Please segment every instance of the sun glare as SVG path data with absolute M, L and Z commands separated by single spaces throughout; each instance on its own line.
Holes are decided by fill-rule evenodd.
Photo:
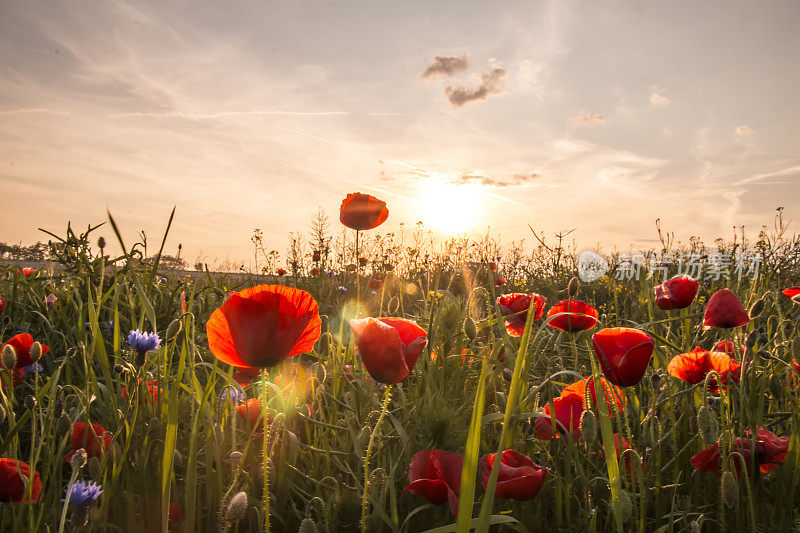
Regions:
M 419 189 L 417 203 L 419 211 L 419 217 L 427 228 L 449 235 L 457 235 L 469 231 L 480 221 L 483 191 L 479 185 L 471 184 L 460 185 L 439 181 L 431 181 L 421 185 Z

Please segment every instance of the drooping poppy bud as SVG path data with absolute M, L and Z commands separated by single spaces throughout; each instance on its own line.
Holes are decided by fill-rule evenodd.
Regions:
M 592 338 L 594 350 L 600 362 L 605 377 L 612 383 L 622 387 L 635 385 L 642 379 L 649 363 L 654 349 L 654 341 L 649 335 L 639 329 L 619 327 L 603 329 L 594 334 Z

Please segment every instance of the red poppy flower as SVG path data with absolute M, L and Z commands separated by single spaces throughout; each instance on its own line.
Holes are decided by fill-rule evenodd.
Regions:
M 384 282 L 377 278 L 371 278 L 369 282 L 369 288 L 376 291 L 382 290 L 384 287 Z
M 231 295 L 222 306 L 213 312 L 206 326 L 209 348 L 218 359 L 237 367 L 271 367 L 290 357 L 312 351 L 314 345 L 321 335 L 321 322 L 317 303 L 309 293 L 298 289 L 276 285 L 260 285 Z
M 509 498 L 521 501 L 529 500 L 538 495 L 544 485 L 547 475 L 547 469 L 535 464 L 529 457 L 510 449 L 502 452 L 495 492 L 495 496 L 499 498 Z M 496 454 L 489 454 L 482 457 L 479 467 L 479 472 L 484 490 L 486 490 Z
M 31 470 L 28 464 L 11 458 L 0 458 L 0 502 L 29 503 L 34 503 L 40 500 L 42 490 L 42 486 L 39 473 L 34 470 L 30 496 L 27 489 L 28 481 L 31 475 Z
M 249 367 L 239 367 L 235 369 L 232 375 L 233 380 L 237 382 L 241 387 L 247 387 L 263 370 L 259 368 Z
M 388 217 L 389 213 L 385 202 L 367 194 L 356 192 L 347 195 L 340 207 L 340 222 L 344 225 L 355 230 L 367 230 L 375 228 L 384 222 Z
M 18 273 L 23 275 L 27 277 L 36 272 L 36 270 L 32 268 L 28 267 L 24 267 L 21 271 L 18 268 L 17 271 Z
M 800 287 L 790 287 L 782 291 L 782 294 L 789 298 L 794 302 L 800 302 Z M 1 313 L 1 308 L 0 311 Z
M 427 332 L 413 321 L 400 318 L 383 317 L 379 318 L 351 319 L 350 325 L 356 341 L 358 352 L 366 369 L 376 381 L 386 384 L 395 384 L 407 378 L 414 367 L 420 354 L 427 345 Z
M 736 356 L 736 350 L 734 342 L 730 340 L 721 340 L 714 345 L 711 351 L 722 352 L 726 353 L 733 358 Z
M 597 323 L 598 311 L 593 307 L 580 300 L 571 300 L 563 300 L 552 307 L 547 314 L 547 318 L 554 317 L 548 322 L 548 325 L 557 329 L 568 332 L 573 332 L 586 330 L 594 327 Z
M 748 314 L 744 307 L 736 295 L 730 289 L 725 288 L 716 292 L 709 300 L 704 313 L 704 330 L 708 330 L 712 327 L 723 328 L 731 328 L 743 326 L 749 323 L 750 319 Z
M 152 399 L 154 403 L 158 401 L 159 395 L 161 391 L 158 385 L 158 380 L 148 381 L 147 380 L 146 385 L 148 392 Z M 122 399 L 128 401 L 128 394 L 127 387 L 123 387 L 120 393 Z M 141 385 L 141 379 L 137 382 Z
M 35 362 L 31 359 L 30 350 L 34 343 L 33 337 L 28 333 L 22 333 L 14 336 L 0 348 L 1 353 L 7 344 L 14 348 L 17 358 L 15 368 L 22 368 Z M 41 355 L 48 353 L 49 349 L 47 345 L 41 344 Z
M 775 469 L 777 464 L 785 461 L 788 450 L 790 436 L 780 437 L 762 427 L 758 431 L 755 446 L 755 458 L 761 472 L 766 473 Z M 719 473 L 721 456 L 719 450 L 719 442 L 693 456 L 690 460 L 695 469 Z M 742 454 L 749 471 L 753 455 L 753 439 L 736 437 L 731 450 Z M 731 459 L 737 475 L 740 474 L 741 465 L 739 459 Z
M 319 276 L 321 272 L 319 268 L 315 267 L 311 269 L 310 274 L 312 276 Z
M 180 304 L 182 312 L 182 313 L 186 313 L 187 306 L 186 301 L 186 295 L 185 291 L 181 291 L 180 296 Z
M 76 451 L 82 448 L 86 451 L 88 457 L 101 457 L 111 444 L 113 438 L 112 434 L 108 432 L 99 424 L 89 424 L 80 421 L 73 424 L 71 436 L 71 442 L 72 450 L 64 457 L 64 462 L 69 462 Z
M 679 309 L 688 307 L 693 301 L 698 291 L 699 286 L 699 282 L 686 274 L 674 276 L 654 288 L 656 305 L 662 310 Z
M 317 262 L 319 262 L 321 258 L 321 255 L 319 250 L 314 250 L 312 254 L 312 261 Z
M 740 373 L 740 364 L 733 360 L 727 353 L 718 351 L 707 351 L 698 346 L 693 351 L 677 355 L 669 362 L 667 369 L 670 375 L 690 384 L 696 384 L 704 381 L 709 372 L 714 371 L 718 373 L 723 384 L 730 378 L 733 382 L 738 382 Z M 714 377 L 708 387 L 713 393 L 719 389 Z
M 7 301 L 1 296 L 0 297 L 0 314 L 2 314 L 6 309 L 8 305 Z
M 537 416 L 534 421 L 534 433 L 539 439 L 546 440 L 557 438 L 562 435 L 571 434 L 572 440 L 576 441 L 581 437 L 580 420 L 584 410 L 584 397 L 576 394 L 566 394 L 553 399 L 553 405 L 556 423 L 555 432 L 553 430 L 550 403 L 546 404 L 543 411 L 545 416 Z
M 287 273 L 286 269 L 282 268 L 278 268 L 276 271 L 277 275 L 283 277 L 281 276 L 285 276 Z
M 409 485 L 403 490 L 425 498 L 435 505 L 439 505 L 449 501 L 451 513 L 456 516 L 458 508 L 458 500 L 457 495 L 460 489 L 463 458 L 462 454 L 436 449 L 426 449 L 417 453 L 412 457 L 409 467 Z
M 605 377 L 612 383 L 623 387 L 637 384 L 643 377 L 651 358 L 654 347 L 654 341 L 649 335 L 638 329 L 620 327 L 616 328 L 605 328 L 594 334 L 592 338 L 594 350 L 600 362 Z
M 497 287 L 505 285 L 507 281 L 505 277 L 503 276 L 497 276 L 495 279 L 494 283 Z
M 254 427 L 258 430 L 263 429 L 263 423 L 261 419 L 262 405 L 260 398 L 251 398 L 236 407 L 237 412 L 242 419 L 248 422 L 251 428 Z
M 605 400 L 609 410 L 609 414 L 613 417 L 615 412 L 622 412 L 626 402 L 622 389 L 611 384 L 605 378 L 601 378 L 601 384 L 604 390 Z M 597 409 L 597 401 L 593 378 L 587 376 L 582 380 L 573 383 L 565 387 L 561 392 L 561 396 L 565 396 L 569 394 L 574 394 L 584 398 L 587 388 L 590 394 L 593 408 Z
M 509 335 L 516 337 L 522 336 L 527 318 L 528 313 L 532 300 L 535 301 L 534 306 L 535 310 L 533 320 L 539 320 L 544 314 L 544 307 L 546 303 L 546 298 L 536 293 L 525 294 L 523 293 L 510 293 L 499 296 L 496 302 L 499 310 L 504 317 L 507 317 L 505 323 L 506 329 Z
M 175 526 L 179 521 L 181 517 L 182 511 L 180 504 L 173 502 L 171 502 L 168 507 L 168 521 L 170 526 Z

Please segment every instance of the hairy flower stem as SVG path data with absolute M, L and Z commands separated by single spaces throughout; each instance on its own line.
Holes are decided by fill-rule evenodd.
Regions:
M 72 473 L 70 479 L 65 497 L 60 520 L 58 532 L 63 533 L 64 531 L 67 513 L 72 492 L 73 492 L 74 485 L 80 472 L 80 468 L 73 467 Z
M 361 299 L 360 282 L 360 265 L 359 244 L 359 240 L 360 230 L 356 230 L 355 245 L 355 280 L 356 284 L 357 298 L 358 306 L 360 306 Z M 357 319 L 359 314 L 358 311 L 359 307 L 357 307 L 356 312 L 356 317 Z
M 266 413 L 267 405 L 268 376 L 265 370 L 262 374 L 261 409 L 261 417 L 263 426 L 262 449 L 263 479 L 263 495 L 265 519 L 265 533 L 270 533 L 269 488 L 268 482 L 269 458 L 268 438 L 267 425 L 267 417 Z
M 364 459 L 364 483 L 361 506 L 361 529 L 362 533 L 366 533 L 367 529 L 367 517 L 366 512 L 369 487 L 369 463 L 375 439 L 383 419 L 388 411 L 388 406 L 391 395 L 392 386 L 388 385 L 385 390 L 383 403 L 381 412 L 370 436 Z

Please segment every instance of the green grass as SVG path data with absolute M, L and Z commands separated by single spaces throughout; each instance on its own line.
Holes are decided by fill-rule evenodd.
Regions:
M 12 267 L 0 267 L 0 294 L 10 303 L 0 322 L 1 340 L 25 330 L 51 349 L 40 361 L 45 370 L 16 388 L 7 386 L 0 402 L 7 416 L 0 426 L 0 455 L 34 464 L 44 486 L 42 501 L 32 505 L 0 503 L 0 531 L 58 531 L 64 507 L 61 501 L 73 470 L 62 458 L 70 450 L 69 429 L 76 420 L 102 424 L 114 437 L 109 451 L 77 471 L 77 479 L 101 482 L 104 492 L 88 513 L 87 531 L 258 531 L 266 527 L 264 483 L 269 485 L 269 522 L 273 531 L 310 531 L 359 531 L 363 517 L 367 531 L 574 531 L 695 531 L 792 530 L 799 519 L 800 439 L 798 435 L 800 384 L 790 368 L 793 356 L 800 359 L 797 323 L 800 308 L 779 293 L 782 288 L 798 284 L 797 242 L 764 238 L 757 245 L 765 258 L 758 279 L 710 280 L 686 313 L 659 311 L 651 297 L 655 280 L 600 280 L 582 285 L 578 297 L 599 308 L 601 327 L 640 327 L 656 340 L 655 352 L 644 381 L 624 390 L 627 408 L 616 417 L 598 416 L 599 439 L 535 439 L 532 418 L 575 377 L 597 374 L 589 331 L 570 335 L 547 326 L 544 320 L 530 321 L 522 339 L 508 337 L 493 303 L 498 292 L 537 292 L 547 297 L 549 306 L 564 298 L 575 269 L 565 250 L 535 251 L 528 261 L 511 251 L 501 257 L 499 270 L 509 282 L 498 288 L 485 263 L 498 255 L 490 243 L 424 256 L 425 250 L 408 246 L 379 246 L 380 238 L 362 245 L 370 263 L 360 272 L 361 306 L 355 305 L 356 275 L 334 261 L 320 275 L 308 276 L 309 265 L 298 265 L 293 275 L 274 280 L 307 290 L 319 301 L 324 333 L 314 352 L 283 363 L 245 391 L 249 398 L 263 396 L 271 408 L 267 429 L 250 428 L 221 393 L 233 384 L 230 368 L 209 354 L 204 323 L 231 291 L 264 282 L 264 278 L 217 275 L 160 277 L 156 261 L 144 262 L 139 244 L 117 257 L 99 256 L 88 243 L 89 235 L 70 232 L 62 241 L 63 263 L 25 278 Z M 762 298 L 765 310 L 736 336 L 764 328 L 748 358 L 748 378 L 712 402 L 722 435 L 742 436 L 760 425 L 792 439 L 786 461 L 768 475 L 752 471 L 738 480 L 739 497 L 733 508 L 723 505 L 719 474 L 694 471 L 688 460 L 706 446 L 698 435 L 697 413 L 706 398 L 701 385 L 691 387 L 667 375 L 665 366 L 673 356 L 699 345 L 708 348 L 727 334 L 701 328 L 703 305 L 714 291 L 729 286 L 747 306 Z M 429 344 L 409 378 L 386 393 L 361 369 L 347 322 L 357 314 L 406 316 L 429 330 Z M 404 490 L 410 457 L 423 448 L 439 448 L 466 454 L 458 517 Z M 537 498 L 523 502 L 488 497 L 476 475 L 479 457 L 511 447 L 549 469 L 547 482 Z M 157 330 L 163 343 L 139 368 L 125 342 L 129 329 Z M 643 470 L 632 480 L 616 462 L 612 434 L 624 434 L 641 460 Z M 243 490 L 249 503 L 239 522 L 228 523 L 230 499 Z M 80 529 L 84 517 L 68 508 L 65 531 Z M 143 383 L 157 379 L 163 391 L 153 403 Z M 374 294 L 366 287 L 373 274 L 385 280 L 385 287 Z M 180 505 L 181 519 L 169 527 L 169 503 Z M 41 303 L 50 292 L 58 297 L 55 307 Z M 24 405 L 28 395 L 38 400 L 31 410 Z M 180 307 L 180 292 L 186 292 L 186 313 Z M 352 249 L 342 249 L 340 257 L 353 257 Z M 766 351 L 772 358 L 754 357 L 756 351 Z

